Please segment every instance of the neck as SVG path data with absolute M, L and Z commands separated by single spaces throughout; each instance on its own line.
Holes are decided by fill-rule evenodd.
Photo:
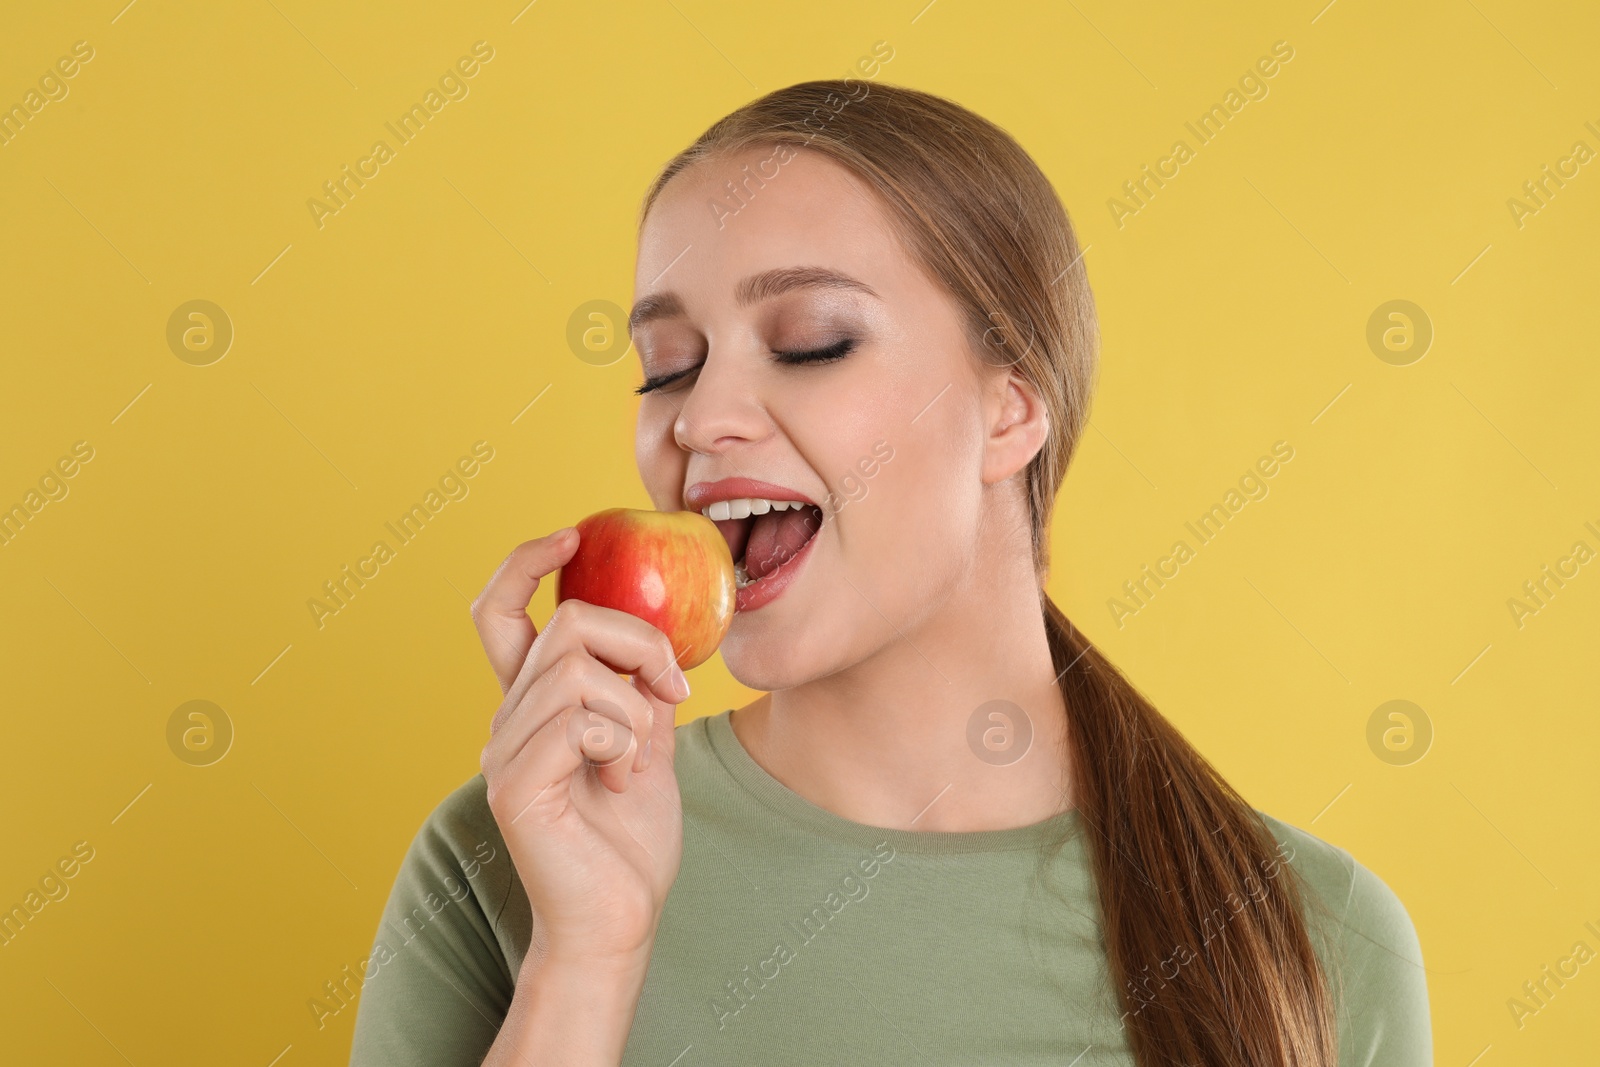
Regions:
M 730 721 L 742 745 L 769 774 L 807 800 L 843 818 L 877 827 L 944 832 L 1005 829 L 1040 822 L 1071 806 L 1065 702 L 1055 676 L 1035 578 L 1028 557 L 1009 553 L 987 558 L 1013 560 L 1013 564 L 972 569 L 931 616 L 895 635 L 869 658 L 824 678 L 766 695 L 733 714 Z

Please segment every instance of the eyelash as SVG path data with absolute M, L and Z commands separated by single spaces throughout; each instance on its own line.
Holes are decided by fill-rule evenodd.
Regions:
M 855 338 L 846 338 L 824 348 L 810 350 L 775 352 L 774 356 L 778 362 L 788 365 L 813 365 L 830 363 L 843 358 L 856 347 Z M 637 395 L 642 395 L 660 388 L 698 369 L 697 366 L 648 379 L 633 391 Z

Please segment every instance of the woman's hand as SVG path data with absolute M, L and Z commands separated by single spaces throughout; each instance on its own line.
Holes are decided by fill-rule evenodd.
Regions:
M 641 970 L 647 964 L 662 906 L 678 871 L 682 846 L 682 814 L 674 768 L 674 706 L 689 694 L 668 639 L 658 629 L 626 613 L 573 600 L 561 603 L 541 633 L 535 629 L 526 609 L 540 579 L 572 559 L 580 536 L 571 528 L 517 546 L 472 605 L 472 615 L 505 697 L 491 725 L 491 737 L 481 756 L 490 806 L 527 893 L 536 924 L 528 963 L 595 970 Z

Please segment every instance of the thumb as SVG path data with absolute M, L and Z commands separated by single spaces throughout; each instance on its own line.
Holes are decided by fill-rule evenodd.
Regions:
M 509 692 L 537 636 L 537 630 L 527 613 L 527 607 L 542 578 L 567 563 L 577 551 L 579 536 L 569 527 L 546 536 L 519 544 L 504 560 L 471 606 L 472 617 L 486 654 L 504 692 Z

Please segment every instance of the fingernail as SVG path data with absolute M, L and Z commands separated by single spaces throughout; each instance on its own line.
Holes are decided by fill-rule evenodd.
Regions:
M 675 674 L 673 680 L 675 690 L 681 693 L 685 699 L 691 695 L 690 687 L 686 677 L 682 669 L 675 664 L 673 669 Z
M 575 530 L 574 526 L 569 526 L 551 533 L 548 537 L 549 540 L 556 541 L 564 539 L 569 534 Z
M 653 744 L 653 738 L 647 741 L 643 751 L 643 759 L 641 769 L 647 769 L 649 765 L 651 754 L 651 748 Z

